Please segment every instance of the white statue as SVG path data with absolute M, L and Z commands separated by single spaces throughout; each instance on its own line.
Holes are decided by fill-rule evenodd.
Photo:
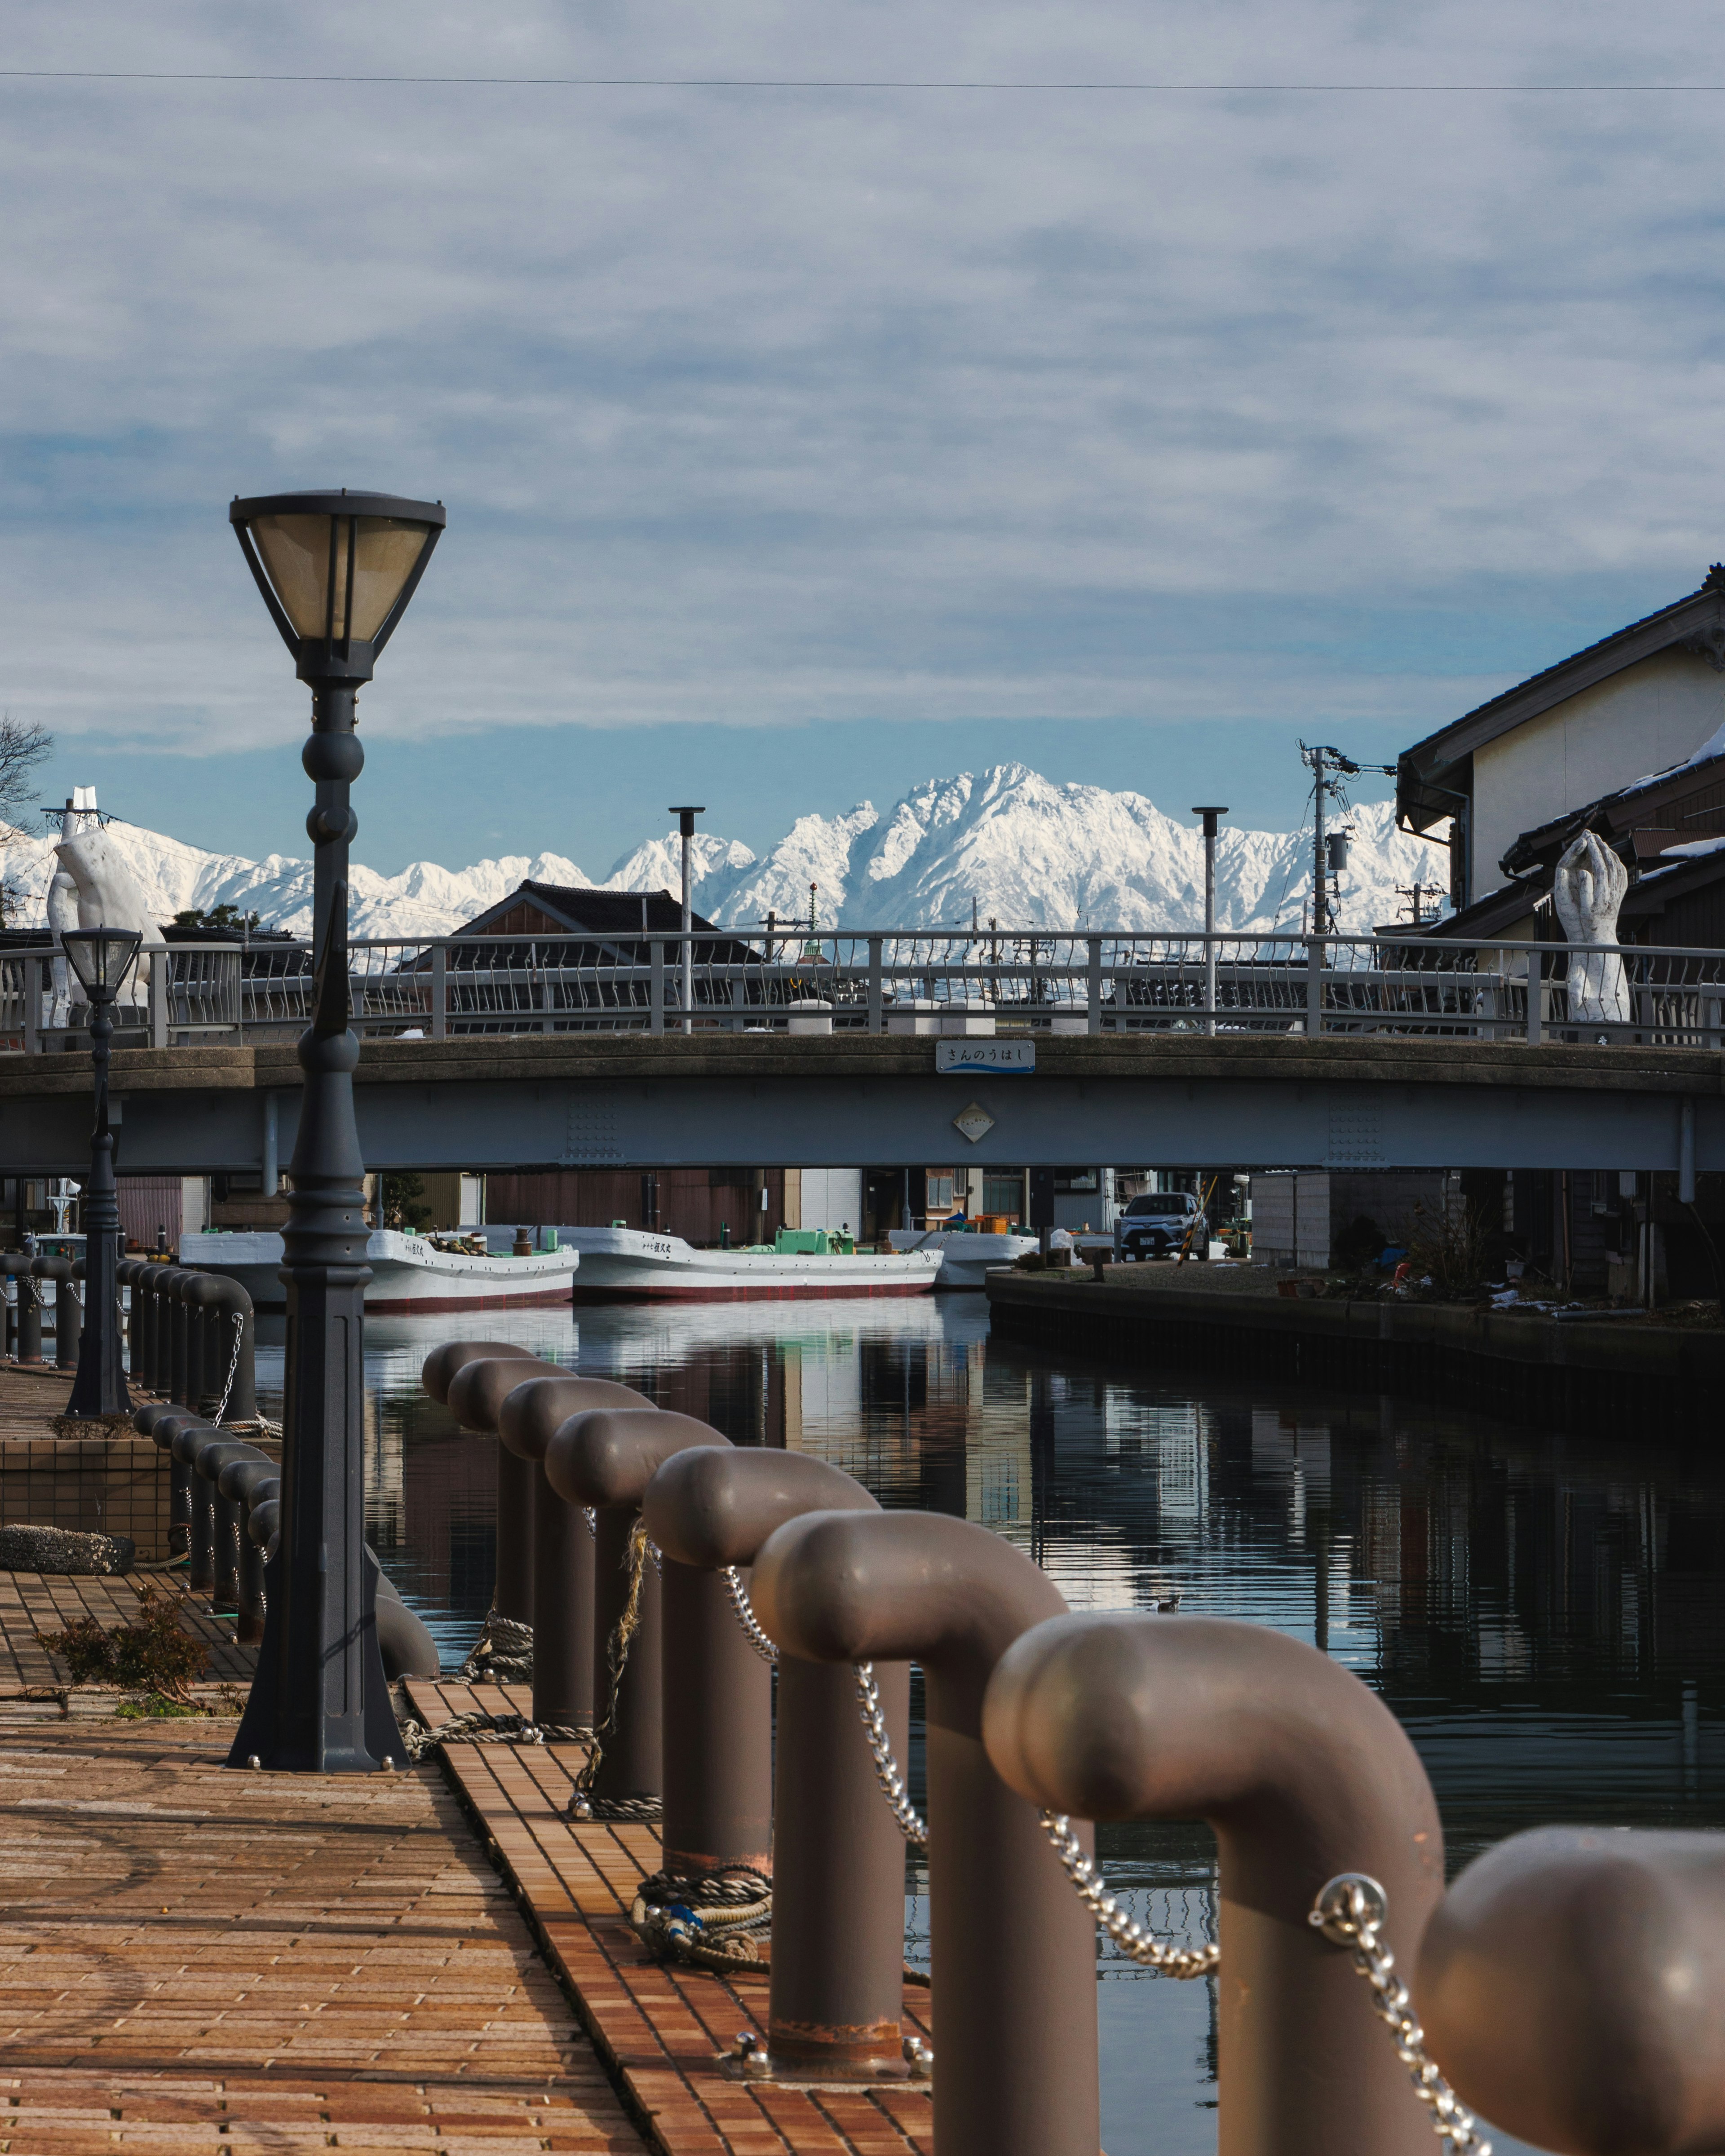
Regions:
M 1609 946 L 1619 942 L 1619 912 L 1628 888 L 1628 871 L 1618 856 L 1590 830 L 1574 841 L 1558 862 L 1552 895 L 1558 918 L 1572 950 L 1586 953 L 1589 947 Z M 1567 978 L 1568 1017 L 1571 1023 L 1626 1024 L 1630 1022 L 1630 998 L 1623 960 L 1615 952 L 1595 949 L 1589 955 L 1571 955 Z
M 52 1029 L 63 1029 L 70 1025 L 72 1005 L 85 1002 L 85 992 L 64 957 L 61 940 L 64 931 L 79 927 L 78 886 L 69 870 L 62 865 L 53 875 L 46 897 L 46 912 L 51 942 L 59 953 L 52 962 L 51 1007 L 45 1023 Z M 61 842 L 69 840 L 88 828 L 100 828 L 95 788 L 80 788 L 66 803 L 62 818 Z
M 100 827 L 84 829 L 59 842 L 54 852 L 76 887 L 78 927 L 88 929 L 104 927 L 138 932 L 144 947 L 128 991 L 128 1000 L 141 1000 L 150 982 L 150 950 L 166 947 L 161 928 L 153 918 L 149 900 L 115 842 Z

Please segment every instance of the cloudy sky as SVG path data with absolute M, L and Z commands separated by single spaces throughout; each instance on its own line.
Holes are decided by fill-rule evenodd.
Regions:
M 340 483 L 443 498 L 449 534 L 362 708 L 362 855 L 377 866 L 553 848 L 600 874 L 672 798 L 705 798 L 713 827 L 760 844 L 799 809 L 891 799 L 914 778 L 1017 757 L 1058 778 L 1138 787 L 1168 808 L 1220 798 L 1258 824 L 1299 819 L 1299 731 L 1376 758 L 1568 650 L 1693 587 L 1725 544 L 1719 436 L 1724 74 L 1714 12 L 1692 4 L 1404 7 L 1068 0 L 1064 7 L 614 3 L 78 5 L 11 8 L 4 68 L 162 75 L 530 76 L 535 85 L 0 78 L 0 707 L 56 733 L 53 786 L 94 781 L 121 813 L 205 845 L 304 852 L 303 701 L 225 524 L 232 493 Z M 834 83 L 1194 84 L 1202 90 L 578 87 L 552 76 Z

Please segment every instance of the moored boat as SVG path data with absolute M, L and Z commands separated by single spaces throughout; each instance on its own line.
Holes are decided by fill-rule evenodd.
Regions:
M 682 1239 L 652 1230 L 613 1227 L 561 1229 L 560 1235 L 581 1252 L 581 1269 L 572 1291 L 576 1302 L 676 1300 L 721 1301 L 917 1295 L 932 1290 L 941 1265 L 938 1251 L 872 1252 L 839 1247 L 845 1240 L 813 1231 L 782 1231 L 774 1245 L 699 1250 Z
M 1039 1244 L 1036 1235 L 938 1229 L 926 1230 L 894 1230 L 887 1238 L 895 1251 L 933 1250 L 939 1252 L 941 1262 L 935 1282 L 937 1290 L 983 1290 L 988 1269 L 1013 1265 L 1019 1257 L 1037 1250 Z
M 369 1234 L 364 1259 L 374 1276 L 364 1291 L 367 1312 L 417 1314 L 567 1303 L 580 1257 L 568 1247 L 521 1255 L 439 1247 L 426 1236 L 386 1228 Z M 285 1311 L 286 1293 L 280 1276 L 284 1249 L 282 1235 L 272 1230 L 184 1234 L 178 1250 L 181 1264 L 239 1278 L 259 1312 Z

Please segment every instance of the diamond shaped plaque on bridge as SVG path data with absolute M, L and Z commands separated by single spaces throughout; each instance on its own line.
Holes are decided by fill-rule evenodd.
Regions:
M 967 1140 L 973 1143 L 979 1142 L 994 1126 L 995 1120 L 979 1104 L 973 1102 L 953 1119 L 954 1126 Z

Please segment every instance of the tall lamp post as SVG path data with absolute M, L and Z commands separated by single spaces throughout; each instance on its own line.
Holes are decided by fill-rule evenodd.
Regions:
M 695 818 L 706 811 L 704 806 L 672 806 L 669 812 L 678 816 L 681 844 L 681 924 L 684 940 L 682 952 L 682 1032 L 691 1035 L 693 1028 L 693 980 L 691 843 L 695 832 Z
M 131 1406 L 121 1359 L 120 1331 L 116 1321 L 119 1214 L 114 1168 L 114 1141 L 109 1111 L 110 1047 L 113 1029 L 110 1011 L 137 962 L 142 937 L 136 932 L 99 928 L 62 932 L 65 956 L 89 999 L 94 1071 L 95 1110 L 90 1178 L 85 1198 L 86 1322 L 80 1342 L 78 1368 L 67 1410 L 68 1415 L 98 1417 L 125 1414 Z
M 1219 820 L 1229 812 L 1227 806 L 1195 806 L 1191 812 L 1202 817 L 1204 851 L 1204 929 L 1206 939 L 1206 1034 L 1213 1035 L 1217 1032 L 1217 964 L 1214 942 L 1215 919 L 1215 855 Z
M 362 1325 L 367 1234 L 352 1080 L 360 1049 L 352 1029 L 347 943 L 348 850 L 357 829 L 348 793 L 364 762 L 356 728 L 356 699 L 417 588 L 446 519 L 441 505 L 341 490 L 233 501 L 229 518 L 266 605 L 312 695 L 312 731 L 300 757 L 316 793 L 306 829 L 315 847 L 313 1019 L 297 1045 L 304 1085 L 284 1241 L 286 1322 L 281 1527 L 277 1552 L 266 1569 L 267 1614 L 257 1673 L 228 1765 L 301 1772 L 367 1772 L 404 1753 L 385 1683 L 375 1624 L 374 1576 L 364 1552 Z

